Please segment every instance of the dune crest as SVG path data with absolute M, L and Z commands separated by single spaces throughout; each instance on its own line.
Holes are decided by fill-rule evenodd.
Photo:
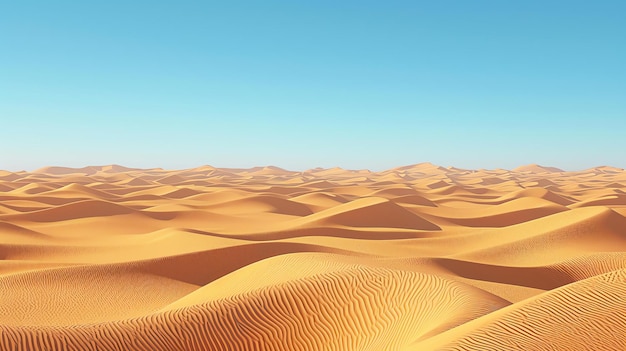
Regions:
M 574 172 L 533 164 L 509 170 L 470 170 L 423 163 L 380 171 L 312 168 L 301 173 L 272 166 L 243 169 L 203 166 L 184 170 L 142 169 L 121 166 L 45 167 L 32 172 L 0 171 L 0 350 L 199 350 L 402 350 L 626 350 L 626 281 L 626 170 L 605 166 Z

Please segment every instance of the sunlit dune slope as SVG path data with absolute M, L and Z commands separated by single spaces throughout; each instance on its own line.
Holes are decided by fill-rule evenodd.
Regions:
M 626 171 L 606 166 L 575 172 L 535 164 L 511 170 L 467 170 L 424 163 L 380 171 L 317 168 L 299 172 L 269 166 L 238 170 L 205 166 L 186 170 L 138 169 L 114 165 L 77 168 L 45 167 L 32 172 L 0 171 L 0 350 L 363 350 L 626 350 Z

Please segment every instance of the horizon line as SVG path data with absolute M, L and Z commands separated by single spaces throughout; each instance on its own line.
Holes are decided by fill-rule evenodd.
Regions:
M 46 173 L 46 170 L 52 170 L 76 173 L 96 173 L 99 171 L 104 171 L 107 167 L 119 169 L 115 172 L 146 171 L 184 171 L 205 168 L 239 171 L 257 171 L 267 169 L 296 173 L 337 169 L 348 171 L 357 172 L 382 173 L 397 170 L 407 169 L 418 167 L 427 167 L 441 170 L 474 171 L 507 171 L 511 172 L 554 173 L 566 173 L 581 172 L 606 168 L 624 171 L 624 168 L 607 165 L 600 165 L 577 170 L 568 170 L 556 167 L 542 165 L 534 163 L 521 165 L 517 167 L 510 169 L 498 167 L 496 168 L 464 168 L 452 166 L 443 166 L 429 162 L 421 162 L 417 163 L 402 165 L 384 169 L 379 171 L 375 171 L 368 168 L 345 168 L 340 166 L 326 167 L 315 167 L 302 170 L 295 170 L 273 165 L 269 165 L 246 167 L 222 167 L 205 164 L 193 167 L 184 168 L 142 167 L 130 167 L 118 164 L 90 165 L 79 167 L 53 165 L 40 167 L 32 170 L 21 170 L 15 171 L 4 169 L 0 169 L 1 172 L 16 173 Z

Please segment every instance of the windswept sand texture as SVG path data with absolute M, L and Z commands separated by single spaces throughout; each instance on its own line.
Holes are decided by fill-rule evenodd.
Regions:
M 373 350 L 626 350 L 626 171 L 605 166 L 575 173 L 531 164 L 514 170 L 466 170 L 419 164 L 376 173 L 335 168 L 293 172 L 274 167 L 246 169 L 221 169 L 207 166 L 177 171 L 109 166 L 80 168 L 47 167 L 33 172 L 0 172 L 0 350 Z

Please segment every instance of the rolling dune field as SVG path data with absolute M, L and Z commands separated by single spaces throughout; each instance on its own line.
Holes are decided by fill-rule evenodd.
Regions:
M 572 173 L 531 164 L 511 170 L 467 170 L 424 163 L 378 172 L 317 168 L 298 173 L 274 167 L 230 169 L 205 166 L 187 170 L 133 169 L 115 165 L 79 168 L 47 167 L 31 172 L 0 171 L 0 350 L 146 350 L 336 350 L 340 351 L 495 350 L 626 350 L 626 170 L 605 166 Z

